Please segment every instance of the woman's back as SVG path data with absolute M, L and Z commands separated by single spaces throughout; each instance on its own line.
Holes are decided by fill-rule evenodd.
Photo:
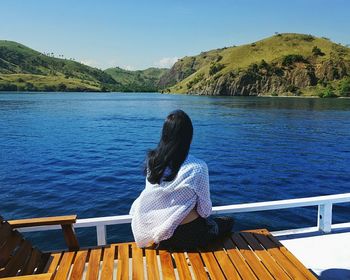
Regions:
M 135 240 L 139 246 L 143 247 L 152 242 L 158 243 L 171 237 L 176 229 L 195 206 L 199 215 L 203 217 L 208 217 L 211 213 L 212 207 L 210 197 L 208 174 L 207 166 L 204 161 L 198 159 L 193 156 L 188 155 L 178 172 L 176 177 L 171 182 L 163 181 L 159 184 L 151 184 L 146 178 L 146 186 L 144 190 L 138 198 L 133 204 L 130 212 L 133 216 L 132 225 Z
M 136 243 L 141 247 L 156 243 L 168 248 L 195 247 L 204 245 L 216 238 L 219 234 L 231 231 L 232 221 L 226 220 L 215 221 L 207 217 L 211 214 L 212 203 L 210 197 L 208 168 L 204 161 L 198 159 L 188 154 L 192 140 L 193 128 L 191 120 L 187 114 L 181 110 L 176 110 L 168 115 L 164 123 L 160 140 L 156 148 L 148 152 L 146 174 L 146 184 L 145 188 L 133 204 L 130 211 L 132 218 L 132 229 Z

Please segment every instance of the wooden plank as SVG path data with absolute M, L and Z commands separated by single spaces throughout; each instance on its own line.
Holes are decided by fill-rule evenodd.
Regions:
M 39 218 L 21 219 L 8 221 L 12 228 L 16 228 L 31 227 L 37 226 L 56 225 L 62 225 L 75 223 L 77 218 L 77 215 L 70 215 L 68 216 L 59 216 L 47 217 Z
M 132 243 L 132 279 L 144 279 L 144 273 L 143 254 L 143 250 L 140 248 L 134 243 L 133 245 Z
M 257 233 L 254 233 L 254 237 L 259 240 L 260 243 L 266 248 L 269 253 L 275 260 L 280 266 L 281 268 L 285 270 L 292 279 L 304 279 L 305 277 L 294 265 L 280 250 L 266 235 Z
M 90 252 L 90 254 L 88 266 L 87 270 L 86 279 L 90 280 L 94 280 L 98 279 L 100 264 L 102 249 L 98 248 L 100 249 L 92 249 Z
M 21 271 L 19 275 L 28 275 L 33 274 L 34 271 L 38 266 L 40 262 L 42 255 L 42 254 L 38 249 L 34 248 L 32 251 L 28 261 L 24 268 Z
M 225 277 L 222 272 L 215 258 L 215 257 L 211 251 L 201 251 L 201 256 L 205 264 L 205 265 L 209 272 L 211 279 L 225 279 Z
M 123 279 L 121 280 L 128 279 L 129 279 L 129 245 L 125 243 L 120 243 L 122 244 L 118 244 L 118 255 L 117 274 L 117 279 Z
M 275 279 L 287 280 L 291 279 L 290 278 L 280 267 L 271 256 L 265 249 L 254 237 L 252 233 L 247 232 L 243 232 L 240 234 L 243 238 L 249 245 L 255 253 L 261 260 L 265 267 L 269 270 L 270 274 L 272 274 Z
M 9 277 L 5 279 L 7 280 L 50 280 L 52 277 L 52 273 L 46 273 L 42 274 L 37 274 L 31 275 L 21 276 Z
M 189 258 L 191 264 L 195 277 L 197 280 L 201 280 L 208 279 L 208 276 L 204 268 L 204 265 L 198 252 L 188 252 L 187 254 Z
M 49 261 L 50 262 L 48 270 L 48 273 L 53 273 L 51 274 L 55 275 L 55 273 L 59 264 L 59 260 L 60 261 L 63 254 L 64 253 L 54 253 L 52 254 L 51 255 Z
M 252 271 L 249 266 L 246 262 L 245 260 L 239 252 L 237 247 L 234 244 L 230 238 L 226 238 L 224 241 L 224 246 L 230 259 L 235 266 L 242 279 L 257 279 L 255 275 Z
M 20 245 L 23 239 L 22 238 L 20 234 L 16 231 L 12 232 L 11 233 L 7 240 L 0 249 L 0 267 L 1 267 L 5 266 L 8 262 L 10 258 L 11 255 L 15 249 L 16 248 Z
M 164 250 L 160 250 L 159 253 L 160 260 L 161 264 L 162 274 L 164 279 L 176 279 L 175 276 L 173 263 L 171 254 L 168 251 Z
M 75 253 L 76 252 L 65 252 L 63 255 L 61 260 L 54 278 L 56 280 L 63 280 L 67 279 L 68 274 L 70 270 Z
M 112 280 L 113 279 L 115 252 L 115 246 L 111 246 L 109 247 L 104 249 L 103 260 L 101 272 L 101 279 L 108 279 Z
M 72 271 L 70 277 L 71 280 L 75 280 L 82 279 L 83 273 L 85 268 L 85 264 L 87 260 L 88 252 L 87 250 L 77 251 L 73 264 L 73 266 Z
M 298 259 L 285 247 L 274 237 L 266 230 L 262 230 L 262 233 L 266 235 L 281 251 L 294 265 L 298 270 L 304 274 L 307 279 L 317 279 Z
M 24 266 L 27 261 L 29 256 L 32 249 L 32 245 L 28 241 L 24 240 L 21 244 L 19 248 L 16 252 L 14 256 L 12 256 L 6 265 L 4 269 L 5 270 L 0 271 L 0 277 L 9 276 L 16 276 L 19 270 Z
M 218 241 L 212 242 L 205 248 L 208 250 L 212 251 L 220 267 L 226 278 L 231 279 L 240 279 L 240 277 L 236 269 L 232 263 L 230 259 L 224 250 L 224 248 L 223 244 L 221 240 L 216 240 Z
M 65 224 L 61 226 L 62 228 L 65 241 L 69 250 L 78 250 L 79 248 L 79 243 L 73 227 L 72 224 Z
M 173 255 L 175 260 L 176 266 L 178 273 L 180 279 L 191 279 L 191 275 L 187 262 L 185 255 L 181 252 L 174 252 Z
M 218 263 L 222 270 L 224 274 L 227 279 L 235 279 L 233 280 L 241 279 L 241 278 L 238 272 L 231 261 L 227 254 L 222 249 L 220 250 L 214 250 L 214 254 L 216 258 Z
M 239 234 L 240 233 L 233 233 L 231 237 L 232 241 L 235 243 L 243 257 L 244 257 L 248 264 L 256 275 L 258 279 L 274 279 L 271 275 L 254 253 L 249 247 L 248 245 Z
M 153 280 L 153 279 L 157 280 L 160 279 L 158 265 L 157 266 L 156 250 L 152 249 L 145 249 L 146 261 L 146 265 L 148 280 Z

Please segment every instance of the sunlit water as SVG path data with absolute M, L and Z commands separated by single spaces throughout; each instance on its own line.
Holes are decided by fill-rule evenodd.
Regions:
M 157 144 L 164 117 L 174 109 L 181 108 L 189 114 L 194 124 L 194 136 L 191 153 L 207 162 L 209 169 L 213 205 L 222 205 L 314 196 L 350 192 L 350 99 L 257 98 L 188 96 L 180 95 L 104 93 L 78 93 L 6 94 L 2 93 L 0 99 L 0 214 L 7 219 L 56 215 L 76 214 L 82 218 L 127 214 L 132 202 L 144 187 L 143 167 L 146 151 Z M 237 229 L 266 227 L 274 230 L 316 225 L 316 207 L 234 215 Z M 61 232 L 50 232 L 42 240 L 42 234 L 31 234 L 31 238 L 42 248 L 64 247 Z M 130 225 L 108 227 L 108 242 L 132 240 Z M 350 212 L 350 204 L 335 206 L 333 222 L 347 222 Z M 78 230 L 78 237 L 82 245 L 95 244 L 95 230 Z

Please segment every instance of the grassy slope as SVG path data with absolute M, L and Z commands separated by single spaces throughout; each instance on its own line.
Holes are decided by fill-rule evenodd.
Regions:
M 159 79 L 169 69 L 148 68 L 150 69 L 135 71 L 129 71 L 118 68 L 111 68 L 104 71 L 84 65 L 75 61 L 48 56 L 36 51 L 16 42 L 0 40 L 0 90 L 7 87 L 11 90 L 23 90 L 56 91 L 99 91 L 103 90 L 120 91 L 157 91 Z
M 170 69 L 149 68 L 144 70 L 130 71 L 122 69 L 118 67 L 114 67 L 116 68 L 111 68 L 104 70 L 107 73 L 115 80 L 126 88 L 132 91 L 158 91 L 158 84 L 160 77 L 166 73 Z
M 30 83 L 33 87 L 32 89 L 36 91 L 62 91 L 62 84 L 65 90 L 72 91 L 101 91 L 101 84 L 91 81 L 83 81 L 79 79 L 73 78 L 66 79 L 63 75 L 55 76 L 36 75 L 30 74 L 0 74 L 0 84 L 7 84 L 16 85 L 19 91 L 31 90 Z
M 340 51 L 344 52 L 343 59 L 350 61 L 350 49 L 336 44 L 325 38 L 320 38 L 314 37 L 311 41 L 309 35 L 299 34 L 294 34 L 289 33 L 275 36 L 250 44 L 234 47 L 219 49 L 201 53 L 200 55 L 193 57 L 186 57 L 177 62 L 184 65 L 184 69 L 188 65 L 194 65 L 195 72 L 169 89 L 170 91 L 183 93 L 188 90 L 187 83 L 194 79 L 200 74 L 207 78 L 211 62 L 217 61 L 225 66 L 219 73 L 225 74 L 233 70 L 244 69 L 253 63 L 258 63 L 263 59 L 268 63 L 280 60 L 283 56 L 291 54 L 298 54 L 307 57 L 312 56 L 312 48 L 315 46 L 319 47 L 325 55 L 317 58 L 317 61 L 328 60 Z
M 5 84 L 14 86 L 19 90 L 25 90 L 33 86 L 35 90 L 80 90 L 97 91 L 104 89 L 119 91 L 154 91 L 159 89 L 158 83 L 160 78 L 170 73 L 168 69 L 151 68 L 140 71 L 129 71 L 118 68 L 112 68 L 102 71 L 71 60 L 49 57 L 16 42 L 0 41 L 0 87 Z M 350 49 L 333 43 L 327 39 L 300 34 L 281 34 L 251 44 L 208 51 L 196 56 L 182 58 L 175 64 L 173 69 L 180 69 L 185 77 L 169 89 L 173 92 L 187 92 L 189 82 L 195 82 L 202 79 L 210 78 L 209 70 L 212 63 L 221 64 L 225 67 L 214 75 L 224 75 L 234 70 L 245 69 L 253 63 L 258 63 L 263 59 L 268 63 L 280 61 L 287 54 L 297 54 L 310 57 L 314 46 L 319 47 L 325 55 L 317 57 L 315 63 L 331 59 L 337 59 L 341 51 L 344 60 L 350 63 Z M 313 89 L 305 89 L 304 94 L 313 94 Z
M 10 41 L 0 41 L 0 84 L 9 83 L 18 87 L 23 88 L 27 87 L 29 82 L 36 90 L 55 89 L 64 84 L 67 90 L 100 90 L 104 87 L 116 88 L 118 85 L 110 76 L 101 70 L 87 66 L 71 60 L 55 58 L 44 55 L 21 44 Z

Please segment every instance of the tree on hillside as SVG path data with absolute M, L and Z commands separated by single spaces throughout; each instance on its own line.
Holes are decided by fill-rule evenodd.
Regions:
M 255 63 L 253 63 L 248 66 L 248 71 L 250 72 L 257 73 L 259 69 L 259 66 Z
M 323 56 L 326 54 L 322 52 L 321 49 L 316 46 L 314 46 L 312 50 L 313 55 L 316 56 Z
M 15 84 L 9 83 L 7 82 L 3 84 L 0 84 L 0 91 L 17 91 L 17 85 Z
M 340 96 L 346 97 L 350 97 L 350 77 L 343 79 L 340 84 L 339 87 L 339 92 Z
M 321 90 L 318 94 L 319 97 L 322 98 L 332 98 L 337 97 L 337 94 L 336 96 L 335 91 L 332 85 L 330 84 L 329 84 L 324 88 L 326 89 Z
M 58 91 L 66 91 L 67 89 L 67 85 L 63 83 L 59 83 L 58 86 Z
M 284 66 L 289 66 L 297 62 L 301 62 L 305 63 L 308 61 L 301 55 L 295 54 L 291 54 L 283 57 L 282 64 Z
M 36 90 L 35 86 L 30 82 L 26 82 L 25 86 L 27 91 L 32 91 Z
M 269 66 L 267 62 L 263 59 L 262 59 L 258 66 L 259 66 L 259 69 L 268 69 Z
M 212 63 L 210 66 L 209 71 L 209 75 L 213 75 L 218 72 L 225 67 L 223 64 L 217 63 Z

